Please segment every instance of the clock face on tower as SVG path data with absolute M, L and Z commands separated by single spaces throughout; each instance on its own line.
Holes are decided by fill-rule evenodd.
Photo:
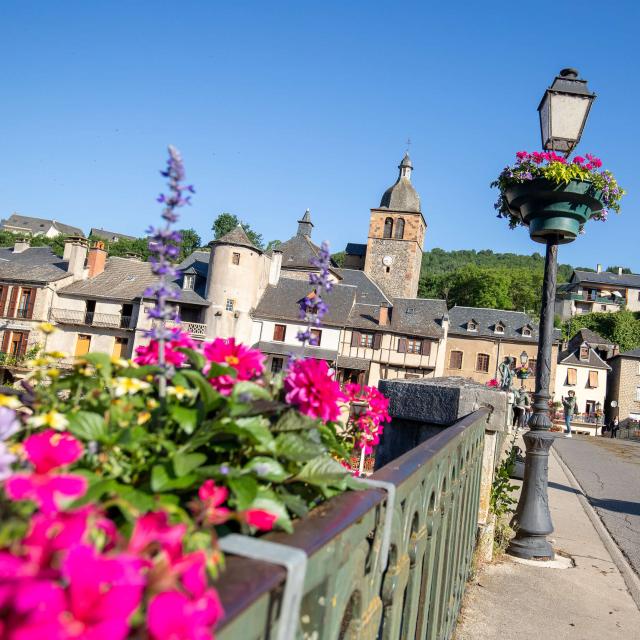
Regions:
M 393 262 L 393 257 L 389 255 L 385 255 L 382 260 L 383 265 L 387 266 L 391 266 L 391 265 Z

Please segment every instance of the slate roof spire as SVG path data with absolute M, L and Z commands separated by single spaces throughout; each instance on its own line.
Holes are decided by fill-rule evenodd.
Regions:
M 256 251 L 260 251 L 250 239 L 242 226 L 239 224 L 234 229 L 211 243 L 214 244 L 228 244 L 247 247 Z
M 309 238 L 311 237 L 312 229 L 314 225 L 311 220 L 310 210 L 307 208 L 302 218 L 298 221 L 298 225 L 297 236 L 305 236 Z
M 399 169 L 399 175 L 395 184 L 385 191 L 380 202 L 380 208 L 385 208 L 392 211 L 421 213 L 420 198 L 411 182 L 411 173 L 413 169 L 412 162 L 407 151 L 398 167 Z

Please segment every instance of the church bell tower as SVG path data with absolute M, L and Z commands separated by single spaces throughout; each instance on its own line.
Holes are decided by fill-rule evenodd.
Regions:
M 397 181 L 383 194 L 379 207 L 371 210 L 370 223 L 364 271 L 376 282 L 389 298 L 415 298 L 417 294 L 422 258 L 424 238 L 427 226 L 421 211 L 420 198 L 411 182 L 412 163 L 407 152 L 399 165 L 399 175 Z

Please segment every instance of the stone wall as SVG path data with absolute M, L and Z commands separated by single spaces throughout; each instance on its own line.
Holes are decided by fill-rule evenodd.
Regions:
M 636 400 L 640 383 L 640 360 L 635 358 L 615 357 L 609 363 L 613 370 L 609 373 L 610 383 L 606 406 L 608 411 L 607 420 L 617 415 L 622 425 L 629 419 L 630 414 L 640 414 L 640 401 Z M 610 404 L 612 400 L 618 401 L 617 413 L 613 413 Z

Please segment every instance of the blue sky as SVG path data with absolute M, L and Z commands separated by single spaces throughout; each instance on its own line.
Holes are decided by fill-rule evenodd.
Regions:
M 327 239 L 335 252 L 349 241 L 365 242 L 370 208 L 377 205 L 383 191 L 394 182 L 407 137 L 411 138 L 414 179 L 429 227 L 425 247 L 490 249 L 526 253 L 544 249 L 529 240 L 526 230 L 509 231 L 505 222 L 494 217 L 489 183 L 517 150 L 540 148 L 536 105 L 556 73 L 565 66 L 576 66 L 598 95 L 579 150 L 598 154 L 628 191 L 621 216 L 588 226 L 588 234 L 560 249 L 560 261 L 586 266 L 622 264 L 639 273 L 640 178 L 637 166 L 640 96 L 637 62 L 640 58 L 639 5 L 634 2 L 455 2 L 207 2 L 49 2 L 5 0 L 0 7 L 3 96 L 1 102 L 0 213 L 51 217 L 85 228 L 96 226 L 138 235 L 158 216 L 155 197 L 163 186 L 156 170 L 163 165 L 167 142 L 183 150 L 189 178 L 199 191 L 182 220 L 209 240 L 212 221 L 220 211 L 232 211 L 269 239 L 286 239 L 295 232 L 297 218 L 309 207 L 316 225 L 314 240 Z

